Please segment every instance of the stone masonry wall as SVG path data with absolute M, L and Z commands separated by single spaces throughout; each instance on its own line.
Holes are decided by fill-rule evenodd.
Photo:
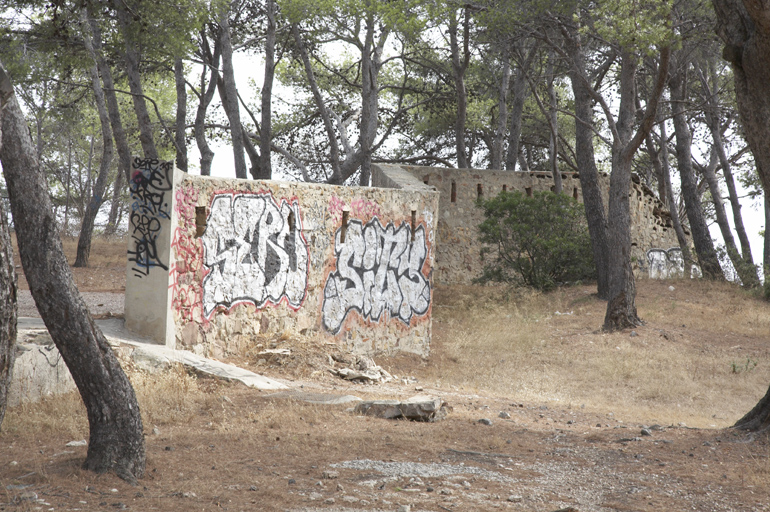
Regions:
M 432 285 L 438 193 L 407 175 L 405 183 L 383 177 L 378 167 L 373 173 L 390 188 L 361 188 L 285 182 L 221 179 L 183 175 L 174 193 L 174 226 L 170 272 L 171 310 L 176 347 L 212 356 L 245 352 L 259 333 L 312 332 L 344 345 L 350 352 L 362 354 L 406 352 L 428 355 L 431 332 Z
M 493 197 L 503 190 L 512 191 L 516 190 L 529 195 L 537 191 L 551 191 L 554 186 L 551 172 L 513 172 L 482 170 L 462 170 L 442 168 L 413 166 L 403 166 L 404 170 L 427 185 L 433 187 L 440 193 L 437 247 L 434 282 L 441 285 L 468 284 L 481 274 L 480 247 L 478 241 L 477 226 L 483 219 L 483 212 L 474 205 L 479 197 Z M 653 248 L 669 248 L 678 246 L 670 215 L 650 190 L 635 177 L 630 192 L 630 210 L 632 222 L 632 264 L 637 275 L 647 275 L 647 250 Z M 562 173 L 563 191 L 582 202 L 582 193 L 578 173 Z M 604 203 L 606 208 L 609 189 L 609 177 L 602 174 Z

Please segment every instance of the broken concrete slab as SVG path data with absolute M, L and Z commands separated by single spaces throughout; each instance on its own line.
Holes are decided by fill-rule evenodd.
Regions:
M 442 420 L 453 409 L 444 400 L 439 397 L 424 395 L 418 395 L 404 401 L 392 400 L 385 400 L 363 401 L 355 407 L 354 412 L 361 415 L 372 416 L 387 419 L 396 419 L 403 418 L 415 421 L 434 422 Z
M 8 406 L 12 407 L 24 402 L 35 402 L 44 397 L 68 392 L 75 390 L 75 384 L 61 356 L 47 333 L 31 333 L 27 336 L 20 332 L 16 348 L 16 357 L 7 402 Z
M 179 363 L 200 372 L 227 380 L 240 382 L 250 387 L 263 390 L 288 389 L 288 386 L 276 380 L 271 379 L 227 363 L 205 358 L 188 351 L 178 350 L 159 345 L 142 345 L 136 347 L 132 353 L 132 358 L 144 368 L 155 368 L 160 369 L 173 363 Z
M 362 399 L 353 395 L 342 395 L 326 393 L 309 392 L 293 389 L 294 390 L 282 391 L 265 396 L 268 398 L 289 398 L 303 401 L 309 403 L 331 405 L 338 405 L 353 402 L 361 401 Z

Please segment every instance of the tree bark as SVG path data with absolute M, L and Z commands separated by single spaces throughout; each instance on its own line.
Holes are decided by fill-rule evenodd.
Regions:
M 17 277 L 15 271 L 11 240 L 9 233 L 9 226 L 4 208 L 0 208 L 0 426 L 2 426 L 7 404 L 8 394 L 14 367 L 16 348 L 17 326 Z
M 308 52 L 300 33 L 298 25 L 295 23 L 291 26 L 294 39 L 297 46 L 314 100 L 319 110 L 330 145 L 330 162 L 332 169 L 332 176 L 327 180 L 331 184 L 341 185 L 344 181 L 340 167 L 341 160 L 339 147 L 332 123 L 330 115 L 317 84 Z
M 672 75 L 669 81 L 669 89 L 671 94 L 673 122 L 675 132 L 677 159 L 681 181 L 682 196 L 684 200 L 693 241 L 701 270 L 704 276 L 713 279 L 723 279 L 724 277 L 703 213 L 697 188 L 697 182 L 692 164 L 691 146 L 692 140 L 691 132 L 686 117 L 686 77 L 684 68 L 680 66 Z
M 510 86 L 511 69 L 509 56 L 505 52 L 502 56 L 503 60 L 503 70 L 499 88 L 498 101 L 498 112 L 495 132 L 490 153 L 490 169 L 495 170 L 502 170 L 503 160 L 503 148 L 508 122 L 508 112 L 507 105 Z
M 469 164 L 465 140 L 465 129 L 466 125 L 468 96 L 465 84 L 465 74 L 469 65 L 470 59 L 469 41 L 470 15 L 467 8 L 464 8 L 463 32 L 462 37 L 462 49 L 458 37 L 458 20 L 454 11 L 450 14 L 449 25 L 451 60 L 457 100 L 457 114 L 455 120 L 455 142 L 457 157 L 457 165 L 459 169 L 469 168 Z
M 259 172 L 255 179 L 272 179 L 271 153 L 272 135 L 272 93 L 275 71 L 276 20 L 277 8 L 275 0 L 266 0 L 266 10 L 267 26 L 265 46 L 265 71 L 261 96 L 261 117 L 259 165 Z
M 177 101 L 175 127 L 175 139 L 177 151 L 176 156 L 176 166 L 184 172 L 188 172 L 188 164 L 186 138 L 185 130 L 186 126 L 187 104 L 187 97 L 185 75 L 184 65 L 180 56 L 175 59 L 174 69 Z
M 758 287 L 760 283 L 753 262 L 745 262 L 739 252 L 735 242 L 721 195 L 718 179 L 716 175 L 716 168 L 719 159 L 716 148 L 712 145 L 712 153 L 710 161 L 708 165 L 702 167 L 701 171 L 708 185 L 714 206 L 718 225 L 724 241 L 727 254 L 742 284 L 748 288 L 754 288 Z
M 124 0 L 112 0 L 117 14 L 117 17 L 125 43 L 125 52 L 124 57 L 128 82 L 138 123 L 140 141 L 146 158 L 158 159 L 152 131 L 152 123 L 147 109 L 141 80 L 140 63 L 140 53 L 138 45 L 134 38 L 133 33 L 136 29 L 133 25 L 132 16 L 127 5 Z
M 83 467 L 96 472 L 114 471 L 120 477 L 132 482 L 143 475 L 145 467 L 145 451 L 141 416 L 133 389 L 104 336 L 94 322 L 75 286 L 71 270 L 64 255 L 52 209 L 45 176 L 40 168 L 24 117 L 4 69 L 0 68 L 0 106 L 2 110 L 2 144 L 0 160 L 7 185 L 23 269 L 38 310 L 53 340 L 67 365 L 78 388 L 87 411 L 90 429 L 88 452 Z
M 691 271 L 693 262 L 689 242 L 685 234 L 681 221 L 676 201 L 673 192 L 668 154 L 668 139 L 665 122 L 659 122 L 661 132 L 660 137 L 661 142 L 659 155 L 659 159 L 661 166 L 660 173 L 660 179 L 663 183 L 662 189 L 664 194 L 665 202 L 668 206 L 672 222 L 683 257 L 684 263 L 684 278 L 691 278 Z
M 113 142 L 109 116 L 98 70 L 98 59 L 91 40 L 87 34 L 83 39 L 87 50 L 93 62 L 90 71 L 94 97 L 100 122 L 103 144 L 103 150 L 97 178 L 92 190 L 92 196 L 84 215 L 79 236 L 74 267 L 87 267 L 89 258 L 95 219 L 104 200 L 104 194 L 111 164 L 113 157 Z M 88 16 L 84 8 L 81 19 L 83 27 L 87 29 L 89 27 Z
M 654 87 L 647 102 L 643 118 L 634 134 L 633 129 L 636 118 L 636 89 L 635 82 L 637 70 L 636 56 L 627 50 L 622 50 L 620 69 L 620 98 L 618 118 L 615 123 L 604 105 L 609 123 L 613 125 L 612 168 L 610 183 L 608 222 L 609 270 L 609 300 L 603 328 L 609 332 L 642 324 L 635 305 L 635 281 L 631 267 L 630 254 L 631 245 L 629 200 L 631 165 L 634 154 L 651 130 L 655 120 L 658 104 L 667 78 L 670 53 L 670 49 L 666 47 L 661 50 L 658 74 Z
M 109 236 L 114 235 L 117 231 L 118 226 L 120 222 L 121 206 L 121 193 L 124 181 L 122 172 L 118 172 L 113 188 L 112 198 L 108 220 L 104 233 L 105 236 Z
M 584 50 L 578 39 L 572 41 L 568 46 L 572 64 L 569 74 L 575 100 L 575 152 L 589 232 L 594 260 L 597 271 L 597 290 L 598 298 L 609 300 L 609 251 L 607 233 L 607 224 L 598 171 L 596 167 L 593 140 L 594 135 L 593 106 L 592 95 L 585 77 L 585 59 Z M 578 38 L 578 34 L 574 32 L 573 37 Z
M 248 178 L 244 152 L 243 132 L 241 124 L 237 90 L 235 82 L 233 63 L 233 52 L 229 19 L 229 12 L 228 8 L 222 8 L 223 12 L 220 18 L 218 35 L 220 42 L 222 62 L 222 75 L 218 83 L 219 90 L 222 103 L 229 121 L 232 143 L 236 178 L 243 179 Z
M 563 187 L 561 176 L 558 167 L 558 119 L 557 112 L 558 104 L 554 85 L 555 75 L 555 67 L 553 61 L 556 58 L 554 52 L 550 52 L 550 60 L 547 73 L 549 74 L 547 87 L 547 91 L 549 99 L 549 106 L 548 115 L 550 128 L 549 151 L 549 165 L 554 181 L 554 192 L 561 195 Z
M 93 48 L 97 58 L 97 63 L 103 86 L 104 94 L 109 116 L 112 133 L 119 158 L 118 162 L 119 172 L 126 183 L 130 181 L 131 155 L 125 131 L 123 127 L 117 96 L 110 66 L 102 51 L 102 37 L 101 28 L 91 9 L 92 4 L 88 3 L 87 10 L 90 32 Z
M 219 78 L 218 70 L 220 61 L 221 46 L 217 37 L 213 53 L 211 52 L 205 30 L 201 30 L 201 55 L 204 65 L 201 74 L 200 84 L 201 88 L 198 106 L 194 123 L 194 132 L 196 141 L 200 154 L 201 175 L 210 177 L 214 153 L 208 145 L 205 132 L 205 120 L 207 109 L 216 91 Z M 207 68 L 211 69 L 208 85 L 206 84 Z

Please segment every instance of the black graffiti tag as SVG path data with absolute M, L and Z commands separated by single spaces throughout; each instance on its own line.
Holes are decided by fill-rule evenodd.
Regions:
M 142 159 L 136 158 L 133 163 L 133 171 L 130 187 L 133 202 L 129 222 L 130 235 L 133 243 L 133 250 L 128 251 L 129 260 L 134 263 L 133 269 L 136 276 L 142 277 L 147 276 L 152 268 L 157 267 L 168 270 L 168 266 L 161 261 L 158 252 L 157 240 L 161 230 L 161 219 L 170 219 L 171 210 L 167 194 L 172 188 L 170 175 L 173 162 L 161 162 L 156 159 Z
M 391 222 L 384 227 L 376 217 L 363 226 L 360 220 L 353 220 L 348 223 L 345 242 L 341 242 L 339 229 L 335 239 L 336 271 L 329 274 L 325 285 L 322 310 L 324 327 L 334 333 L 339 332 L 349 311 L 356 310 L 364 318 L 378 322 L 384 313 L 409 325 L 412 317 L 426 314 L 430 306 L 431 292 L 429 279 L 422 272 L 428 252 L 424 225 L 417 226 L 412 240 L 412 227 L 404 221 L 398 229 Z

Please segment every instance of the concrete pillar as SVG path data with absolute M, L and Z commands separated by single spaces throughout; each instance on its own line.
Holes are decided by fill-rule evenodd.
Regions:
M 153 159 L 134 158 L 130 186 L 132 201 L 129 223 L 127 274 L 125 298 L 125 327 L 134 333 L 153 339 L 158 343 L 174 347 L 175 343 L 170 307 L 171 301 L 170 287 L 171 247 L 174 214 L 173 201 L 175 190 L 175 174 L 183 174 L 174 168 L 173 162 L 163 162 Z

